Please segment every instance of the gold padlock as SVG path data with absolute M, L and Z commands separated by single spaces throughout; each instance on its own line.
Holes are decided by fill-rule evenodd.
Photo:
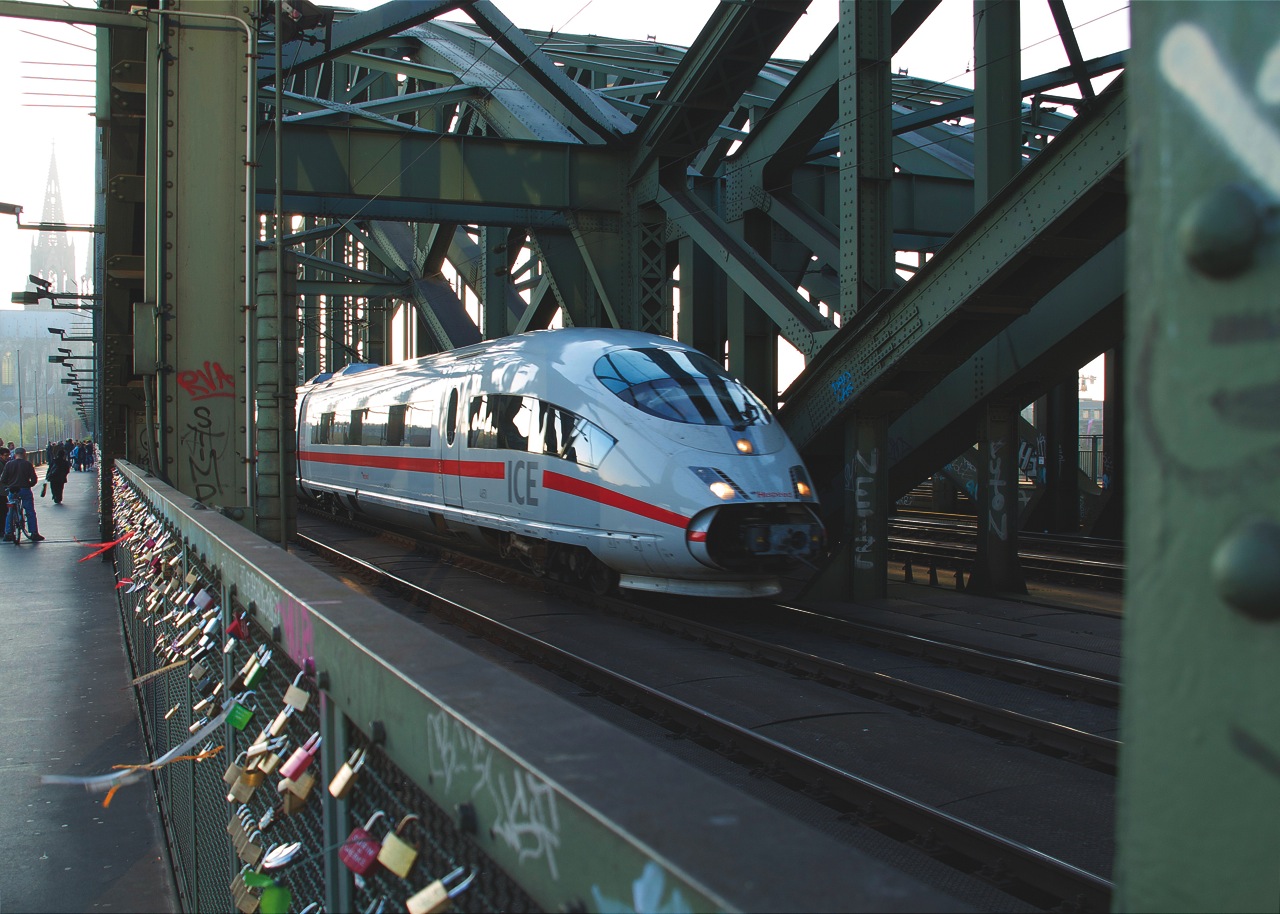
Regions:
M 232 761 L 226 770 L 223 777 L 224 781 L 229 787 L 235 783 L 245 771 L 245 766 L 246 754 L 242 752 Z
M 328 789 L 331 796 L 338 799 L 345 798 L 354 784 L 357 774 L 365 762 L 366 752 L 364 748 L 356 749 L 346 762 L 342 765 L 329 784 Z
M 285 692 L 283 699 L 285 704 L 300 712 L 304 710 L 309 702 L 310 696 L 309 692 L 301 688 L 300 683 L 306 673 L 300 671 Z
M 450 888 L 450 884 L 464 872 L 465 867 L 459 867 L 445 877 L 430 884 L 406 900 L 405 905 L 409 914 L 434 914 L 448 910 L 451 905 L 452 900 L 468 888 L 477 876 L 474 871 L 464 880 Z
M 269 735 L 273 737 L 279 736 L 285 728 L 290 717 L 294 714 L 295 708 L 290 705 L 286 705 L 277 715 L 268 728 Z
M 378 861 L 390 871 L 402 878 L 406 877 L 415 862 L 419 852 L 417 848 L 403 839 L 400 834 L 409 822 L 420 820 L 416 814 L 410 814 L 403 817 L 394 830 L 388 832 L 384 839 L 378 854 Z
M 291 793 L 299 799 L 306 800 L 315 784 L 316 776 L 312 770 L 308 769 L 299 775 L 296 779 L 284 778 L 279 782 L 278 789 L 279 793 Z

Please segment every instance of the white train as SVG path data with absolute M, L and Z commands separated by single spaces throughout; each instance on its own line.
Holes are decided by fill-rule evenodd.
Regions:
M 778 593 L 781 573 L 821 551 L 824 536 L 813 488 L 798 453 L 763 403 L 711 359 L 685 344 L 648 334 L 591 327 L 523 333 L 389 366 L 355 365 L 319 376 L 298 391 L 299 492 L 341 510 L 472 538 L 508 556 L 518 555 L 533 569 L 604 591 L 614 587 L 694 595 L 738 597 Z

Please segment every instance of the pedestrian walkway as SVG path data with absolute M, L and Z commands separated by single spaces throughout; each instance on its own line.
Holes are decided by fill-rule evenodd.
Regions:
M 99 537 L 98 472 L 70 472 L 62 506 L 36 495 L 37 521 L 45 542 L 0 543 L 0 750 L 0 913 L 93 911 L 172 912 L 179 910 L 151 778 L 121 789 L 105 809 L 102 794 L 91 794 L 79 786 L 41 785 L 43 775 L 92 776 L 111 772 L 112 765 L 145 762 L 146 752 L 129 677 L 111 566 L 97 557 L 81 563 Z

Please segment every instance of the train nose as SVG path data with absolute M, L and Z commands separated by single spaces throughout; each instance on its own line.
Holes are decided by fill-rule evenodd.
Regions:
M 712 508 L 697 515 L 687 528 L 686 539 L 691 553 L 702 563 L 713 568 L 732 571 L 784 569 L 798 559 L 805 559 L 820 553 L 824 535 L 822 525 L 806 504 L 774 504 L 728 505 Z

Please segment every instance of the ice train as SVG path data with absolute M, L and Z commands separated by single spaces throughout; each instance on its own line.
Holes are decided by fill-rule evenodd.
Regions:
M 812 484 L 796 450 L 765 405 L 710 358 L 682 342 L 638 332 L 592 328 L 568 328 L 519 334 L 388 366 L 354 365 L 314 379 L 298 391 L 298 482 L 301 495 L 343 511 L 471 539 L 526 562 L 532 569 L 604 591 L 613 587 L 704 596 L 741 597 L 778 593 L 782 573 L 820 553 L 824 537 Z

